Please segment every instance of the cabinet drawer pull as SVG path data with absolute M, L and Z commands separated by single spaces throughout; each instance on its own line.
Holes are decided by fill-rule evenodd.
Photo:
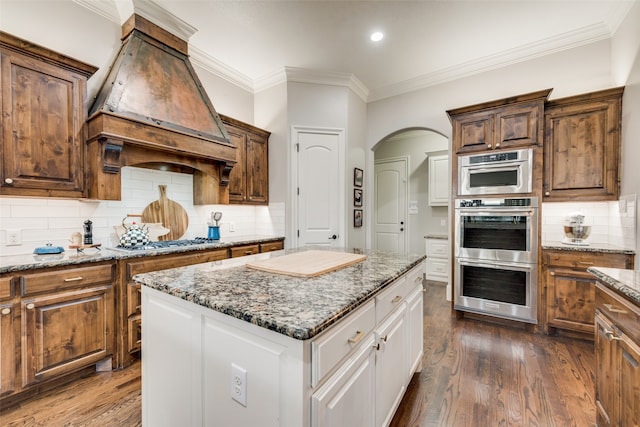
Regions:
M 603 304 L 604 308 L 605 306 L 609 312 L 616 313 L 625 314 L 628 312 L 625 310 L 616 308 L 611 304 Z
M 77 277 L 68 278 L 64 279 L 64 282 L 68 282 L 79 281 L 85 279 L 81 276 L 77 276 Z
M 1 314 L 6 315 L 11 313 L 11 309 L 9 308 L 3 308 L 1 312 Z
M 392 301 L 393 304 L 394 302 L 394 304 L 399 302 L 403 299 L 402 296 L 395 296 Z
M 246 250 L 248 251 L 245 251 L 245 255 L 250 255 L 254 253 L 250 250 Z
M 354 337 L 348 339 L 348 342 L 351 344 L 356 344 L 361 341 L 365 334 L 361 331 L 356 331 L 356 333 Z
M 381 339 L 385 344 L 388 340 L 388 335 L 383 336 L 385 337 L 381 337 Z
M 36 306 L 32 303 L 30 303 L 26 305 L 26 308 L 29 309 L 29 310 L 34 308 Z
M 579 264 L 586 265 L 594 265 L 594 262 L 582 261 L 580 261 Z
M 615 333 L 615 331 L 608 330 L 604 330 L 604 333 L 609 340 L 621 340 L 621 337 L 617 336 Z
M 415 283 L 422 283 L 423 279 L 421 276 L 417 276 L 415 280 Z

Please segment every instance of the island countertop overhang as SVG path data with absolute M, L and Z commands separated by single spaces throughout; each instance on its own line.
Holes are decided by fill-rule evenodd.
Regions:
M 421 254 L 399 254 L 380 252 L 330 248 L 334 251 L 364 253 L 367 259 L 356 264 L 333 272 L 310 278 L 303 278 L 264 272 L 248 268 L 245 264 L 254 260 L 280 256 L 301 251 L 306 249 L 293 249 L 177 268 L 136 275 L 133 280 L 142 285 L 299 340 L 306 340 L 312 338 L 360 306 L 389 284 L 423 262 L 427 255 Z

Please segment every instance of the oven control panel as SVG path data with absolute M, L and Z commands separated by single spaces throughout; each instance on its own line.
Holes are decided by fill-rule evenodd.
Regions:
M 507 207 L 537 206 L 537 198 L 492 198 L 490 199 L 460 199 L 456 200 L 456 207 L 494 207 L 492 206 Z

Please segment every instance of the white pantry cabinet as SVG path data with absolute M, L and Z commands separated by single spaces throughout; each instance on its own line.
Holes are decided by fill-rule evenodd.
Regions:
M 163 426 L 205 426 L 250 425 L 290 427 L 329 426 L 387 426 L 393 416 L 413 373 L 421 368 L 422 346 L 422 265 L 418 265 L 348 316 L 310 340 L 299 340 L 143 286 L 142 408 L 144 425 Z M 236 386 L 238 369 L 247 373 L 244 380 L 246 405 L 231 398 L 238 393 Z M 378 311 L 378 304 L 393 304 L 393 310 Z
M 449 162 L 448 155 L 442 155 L 440 156 L 429 156 L 428 160 L 429 172 L 428 194 L 429 206 L 448 206 L 449 202 L 449 184 L 450 180 L 449 169 Z

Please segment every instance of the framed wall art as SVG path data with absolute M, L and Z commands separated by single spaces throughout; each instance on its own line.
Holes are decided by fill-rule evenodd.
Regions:
M 363 198 L 362 200 L 363 194 L 363 190 L 361 189 L 354 189 L 354 206 L 357 207 L 362 207 L 363 205 Z
M 363 216 L 362 209 L 354 209 L 354 227 L 362 227 Z
M 358 187 L 362 187 L 363 185 L 363 170 L 358 168 L 354 168 L 354 186 Z

